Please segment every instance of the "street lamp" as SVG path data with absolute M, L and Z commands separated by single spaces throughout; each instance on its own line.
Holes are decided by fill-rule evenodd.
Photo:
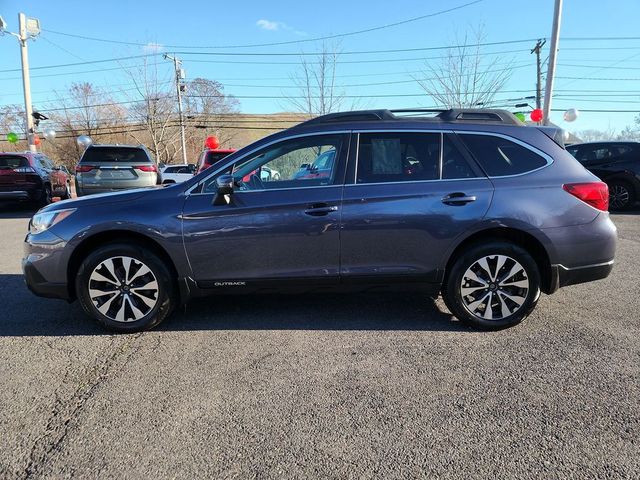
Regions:
M 15 33 L 7 30 L 7 24 L 1 16 L 0 19 L 0 35 L 8 34 L 17 38 L 20 44 L 22 69 L 25 110 L 27 133 L 27 138 L 30 151 L 37 152 L 35 137 L 34 124 L 32 114 L 31 95 L 28 58 L 27 40 L 34 39 L 39 35 L 41 30 L 39 19 L 28 17 L 23 13 L 19 13 L 19 32 Z

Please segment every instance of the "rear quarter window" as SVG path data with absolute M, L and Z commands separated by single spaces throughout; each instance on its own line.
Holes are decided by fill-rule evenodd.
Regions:
M 542 156 L 519 144 L 501 137 L 491 135 L 469 134 L 458 134 L 476 160 L 488 176 L 504 176 L 521 174 L 532 171 L 547 165 L 547 160 Z
M 147 163 L 151 162 L 150 158 L 146 155 L 145 151 L 139 148 L 121 147 L 101 147 L 97 148 L 89 148 L 84 154 L 81 160 L 81 163 L 117 162 L 129 163 Z

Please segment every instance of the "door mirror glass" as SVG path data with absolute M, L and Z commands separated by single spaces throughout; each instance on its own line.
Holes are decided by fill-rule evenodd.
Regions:
M 220 175 L 216 180 L 217 191 L 218 195 L 229 195 L 233 193 L 234 181 L 234 177 L 231 175 Z

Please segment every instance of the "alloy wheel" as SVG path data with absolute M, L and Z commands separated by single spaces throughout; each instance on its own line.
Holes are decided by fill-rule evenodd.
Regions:
M 612 208 L 617 209 L 621 209 L 627 206 L 629 202 L 630 198 L 630 193 L 628 189 L 623 185 L 619 184 L 612 184 L 609 189 L 610 201 Z
M 476 317 L 485 320 L 501 320 L 514 314 L 520 310 L 525 302 L 530 288 L 529 278 L 525 269 L 517 260 L 505 255 L 489 255 L 481 258 L 473 263 L 466 271 L 462 277 L 460 288 L 461 292 L 462 302 L 467 311 Z
M 98 264 L 89 277 L 89 296 L 96 309 L 103 315 L 116 322 L 127 322 L 139 320 L 149 313 L 158 303 L 159 285 L 156 277 L 149 267 L 139 260 L 126 256 L 115 256 L 107 259 Z

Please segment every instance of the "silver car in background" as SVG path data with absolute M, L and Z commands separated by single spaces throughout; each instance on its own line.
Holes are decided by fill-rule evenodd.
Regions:
M 160 183 L 160 178 L 157 165 L 148 151 L 144 146 L 122 145 L 91 145 L 85 151 L 76 167 L 75 183 L 77 196 L 83 196 L 98 193 L 110 192 L 136 188 L 154 186 Z

